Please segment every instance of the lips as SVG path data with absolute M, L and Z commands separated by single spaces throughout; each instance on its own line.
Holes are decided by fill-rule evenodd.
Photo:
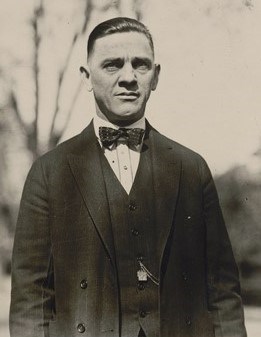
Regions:
M 139 97 L 139 93 L 135 92 L 123 92 L 116 94 L 116 96 L 125 99 L 123 98 L 128 99 L 135 99 Z

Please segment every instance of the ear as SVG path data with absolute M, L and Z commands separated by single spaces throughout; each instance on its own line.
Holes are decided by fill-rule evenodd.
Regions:
M 82 66 L 79 69 L 81 74 L 82 80 L 86 83 L 87 87 L 87 89 L 90 93 L 91 92 L 93 88 L 92 87 L 90 72 L 89 68 L 87 66 L 86 68 Z
M 154 90 L 152 91 L 156 90 L 159 78 L 159 76 L 161 68 L 160 64 L 155 64 L 154 67 L 155 67 L 154 70 L 154 75 L 152 83 L 151 90 Z

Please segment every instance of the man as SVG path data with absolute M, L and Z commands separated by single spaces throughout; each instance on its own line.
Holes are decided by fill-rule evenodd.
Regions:
M 79 135 L 62 144 L 36 161 L 32 167 L 24 187 L 14 245 L 13 260 L 12 295 L 10 322 L 11 337 L 30 336 L 68 337 L 81 336 L 142 337 L 242 337 L 246 336 L 237 270 L 212 178 L 206 163 L 199 155 L 161 135 L 144 119 L 145 108 L 151 92 L 156 89 L 161 66 L 154 64 L 154 50 L 151 35 L 143 24 L 128 18 L 116 18 L 100 24 L 91 32 L 88 43 L 88 67 L 80 69 L 86 76 L 89 88 L 94 94 L 97 114 L 89 126 Z

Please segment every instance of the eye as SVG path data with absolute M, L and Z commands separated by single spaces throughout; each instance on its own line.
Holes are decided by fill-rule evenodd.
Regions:
M 137 71 L 145 72 L 151 69 L 151 63 L 149 61 L 140 59 L 137 59 L 133 61 L 133 68 L 139 70 Z
M 114 72 L 118 70 L 122 67 L 122 62 L 116 60 L 114 61 L 110 61 L 105 63 L 103 67 L 106 71 L 110 72 Z

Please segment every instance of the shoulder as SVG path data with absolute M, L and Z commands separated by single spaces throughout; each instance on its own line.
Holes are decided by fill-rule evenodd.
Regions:
M 174 140 L 167 137 L 151 126 L 150 125 L 151 130 L 150 131 L 154 140 L 154 142 L 158 143 L 158 146 L 162 148 L 166 148 L 172 151 L 175 157 L 179 159 L 184 163 L 188 164 L 189 165 L 203 165 L 203 166 L 207 165 L 205 160 L 200 154 L 189 148 L 181 144 Z
M 80 144 L 81 140 L 81 134 L 79 134 L 59 144 L 54 148 L 50 150 L 38 158 L 38 160 L 44 163 L 50 161 L 56 160 L 61 160 L 67 156 L 68 154 L 73 153 L 76 151 Z
M 49 163 L 53 163 L 53 162 L 57 163 L 66 159 L 69 154 L 81 154 L 82 151 L 87 148 L 89 143 L 95 141 L 95 137 L 92 123 L 90 123 L 82 132 L 71 138 L 57 145 L 56 147 L 42 155 L 36 160 L 41 162 L 44 164 Z
M 46 176 L 53 175 L 53 173 L 62 174 L 64 170 L 68 168 L 68 155 L 79 155 L 83 153 L 89 146 L 91 142 L 96 142 L 95 134 L 94 133 L 92 123 L 91 123 L 79 134 L 61 143 L 54 148 L 36 159 L 32 166 L 30 171 L 41 172 Z
M 173 158 L 173 162 L 180 163 L 183 177 L 184 177 L 193 183 L 197 180 L 201 181 L 205 186 L 205 182 L 212 181 L 212 175 L 206 161 L 200 154 L 185 146 L 167 137 L 149 125 L 150 131 L 150 135 L 155 145 L 154 146 L 157 150 L 158 159 L 160 160 L 169 161 L 170 156 Z
M 173 156 L 176 160 L 180 162 L 181 166 L 182 175 L 184 179 L 190 183 L 190 186 L 195 185 L 197 181 L 204 190 L 208 186 L 214 186 L 212 174 L 206 161 L 200 154 L 177 142 L 157 132 L 157 138 L 161 139 L 161 142 L 165 143 L 168 147 L 172 149 Z

